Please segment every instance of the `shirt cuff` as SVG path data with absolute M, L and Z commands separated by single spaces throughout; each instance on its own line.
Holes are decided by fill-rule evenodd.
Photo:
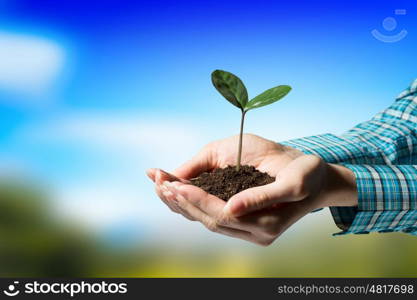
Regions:
M 375 231 L 380 232 L 388 232 L 399 231 L 417 235 L 417 182 L 415 175 L 417 170 L 415 166 L 385 166 L 353 165 L 345 164 L 344 166 L 352 170 L 355 175 L 358 193 L 358 207 L 331 207 L 330 210 L 336 225 L 343 231 L 334 235 L 341 235 L 351 233 L 361 234 Z
M 369 151 L 367 147 L 362 147 L 360 142 L 353 137 L 348 137 L 338 136 L 331 134 L 324 134 L 301 138 L 289 140 L 284 142 L 280 142 L 281 144 L 295 148 L 306 154 L 311 154 L 319 156 L 325 161 L 329 163 L 350 163 L 354 164 L 365 163 L 366 159 L 369 155 Z

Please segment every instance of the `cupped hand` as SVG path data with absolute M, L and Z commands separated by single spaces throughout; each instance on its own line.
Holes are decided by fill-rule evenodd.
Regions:
M 148 175 L 156 184 L 156 190 L 161 199 L 174 211 L 181 214 L 191 220 L 199 221 L 212 231 L 246 240 L 262 245 L 269 245 L 289 227 L 302 217 L 315 209 L 327 206 L 340 206 L 355 205 L 356 195 L 356 189 L 354 175 L 350 170 L 341 166 L 327 164 L 317 156 L 303 155 L 295 149 L 283 146 L 253 135 L 245 135 L 242 159 L 242 164 L 249 164 L 276 177 L 276 181 L 270 184 L 245 190 L 235 195 L 227 202 L 207 193 L 199 188 L 189 184 L 187 180 L 205 171 L 218 167 L 234 164 L 236 150 L 233 150 L 237 143 L 237 137 L 214 142 L 206 146 L 198 155 L 171 174 L 161 170 L 155 169 L 148 170 Z
M 203 172 L 212 170 L 216 168 L 223 168 L 229 165 L 236 165 L 239 135 L 228 138 L 212 142 L 203 147 L 199 153 L 170 174 L 160 169 L 151 169 L 147 170 L 147 174 L 151 180 L 155 182 L 155 190 L 157 194 L 166 205 L 173 211 L 177 213 L 183 213 L 173 199 L 171 191 L 170 193 L 162 183 L 167 182 L 179 181 L 183 183 L 188 183 L 188 179 L 195 177 Z M 291 161 L 303 153 L 293 148 L 285 146 L 252 134 L 243 134 L 243 148 L 241 161 L 242 165 L 251 165 L 263 172 L 267 173 L 271 176 L 276 177 L 279 171 Z M 190 186 L 193 192 L 201 196 L 203 191 Z

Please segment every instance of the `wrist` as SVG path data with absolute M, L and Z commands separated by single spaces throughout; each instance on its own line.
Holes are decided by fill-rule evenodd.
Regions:
M 283 148 L 283 150 L 287 156 L 288 155 L 291 159 L 295 159 L 303 155 L 304 155 L 304 153 L 296 148 L 285 145 L 281 145 Z
M 320 201 L 324 207 L 333 206 L 358 206 L 358 196 L 355 175 L 352 170 L 343 166 L 334 164 L 327 164 L 326 180 L 321 193 L 320 194 Z

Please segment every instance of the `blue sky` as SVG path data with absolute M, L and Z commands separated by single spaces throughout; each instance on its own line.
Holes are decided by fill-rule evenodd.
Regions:
M 143 174 L 146 167 L 157 166 L 169 169 L 181 163 L 208 141 L 237 133 L 239 112 L 219 96 L 210 83 L 210 73 L 217 68 L 231 71 L 243 79 L 252 97 L 266 89 L 279 84 L 290 84 L 294 90 L 283 101 L 248 115 L 246 130 L 278 141 L 294 137 L 329 132 L 340 133 L 388 106 L 399 92 L 416 77 L 417 2 L 413 1 L 125 1 L 4 1 L 0 3 L 0 89 L 0 167 L 7 173 L 29 176 L 49 187 L 59 211 L 94 227 L 114 232 L 114 228 L 137 228 L 131 232 L 160 232 L 155 220 L 163 220 L 189 230 L 188 224 L 171 215 L 155 198 L 151 186 Z M 409 34 L 397 43 L 384 43 L 374 38 L 370 32 L 375 29 L 386 35 L 395 35 L 404 29 Z M 390 32 L 381 24 L 386 17 L 394 17 L 398 26 Z M 395 9 L 406 9 L 406 15 L 395 15 Z M 196 228 L 194 234 L 206 237 L 200 228 Z

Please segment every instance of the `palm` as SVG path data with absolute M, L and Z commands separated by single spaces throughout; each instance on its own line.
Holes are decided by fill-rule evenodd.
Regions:
M 294 153 L 287 151 L 285 147 L 279 144 L 252 134 L 245 134 L 243 137 L 243 144 L 242 157 L 241 161 L 242 165 L 252 165 L 262 172 L 266 172 L 275 177 L 280 169 L 281 169 L 294 159 Z M 202 152 L 211 157 L 211 168 L 222 168 L 228 165 L 236 165 L 237 155 L 238 136 L 235 136 L 221 140 L 216 141 L 208 145 Z

